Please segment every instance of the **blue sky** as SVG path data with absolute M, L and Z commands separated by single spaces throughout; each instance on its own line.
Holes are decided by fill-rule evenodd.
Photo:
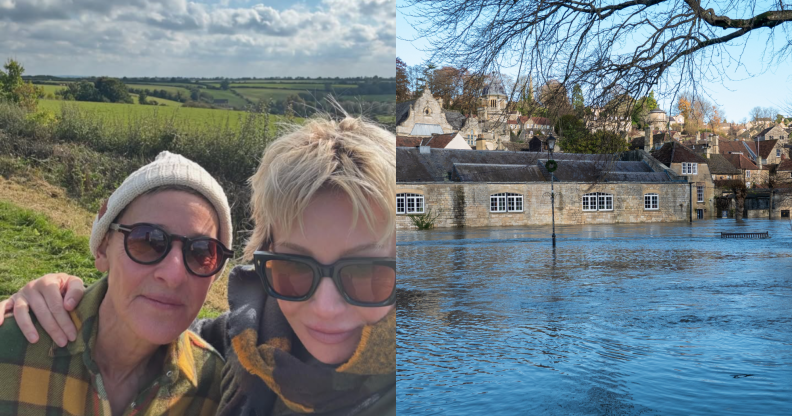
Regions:
M 786 102 L 792 101 L 792 61 L 785 66 L 776 67 L 762 74 L 752 75 L 761 72 L 760 62 L 767 43 L 767 36 L 762 36 L 763 32 L 756 32 L 747 43 L 743 59 L 750 73 L 744 70 L 727 72 L 734 81 L 727 81 L 722 84 L 705 81 L 702 83 L 709 95 L 707 99 L 717 102 L 724 111 L 727 120 L 739 122 L 743 118 L 750 119 L 749 111 L 756 106 L 782 108 Z M 415 33 L 407 17 L 402 12 L 406 9 L 402 9 L 400 0 L 397 5 L 396 33 L 397 31 L 396 50 L 397 55 L 410 66 L 424 62 L 428 56 L 420 50 L 426 46 L 425 40 L 407 41 L 415 37 Z M 668 112 L 672 107 L 669 101 L 660 101 L 661 108 Z M 440 66 L 444 63 L 434 62 Z M 760 29 L 766 33 L 768 29 Z M 779 32 L 777 38 L 782 37 Z
M 395 76 L 395 0 L 254 0 L 69 0 L 0 0 L 0 61 L 12 58 L 22 61 L 28 75 L 42 74 L 65 75 L 241 77 L 246 76 Z

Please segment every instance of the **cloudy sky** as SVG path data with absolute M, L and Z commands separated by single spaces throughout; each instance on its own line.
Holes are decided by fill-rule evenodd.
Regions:
M 15 58 L 23 64 L 28 75 L 189 76 L 215 77 L 272 76 L 395 76 L 395 0 L 195 0 L 0 0 L 0 59 Z

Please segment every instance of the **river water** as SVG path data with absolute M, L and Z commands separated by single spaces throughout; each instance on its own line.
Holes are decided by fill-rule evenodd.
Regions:
M 557 249 L 552 250 L 549 227 L 511 228 L 481 228 L 423 231 L 398 231 L 397 393 L 399 415 L 547 414 L 552 415 L 652 415 L 657 414 L 792 415 L 792 232 L 787 221 L 720 219 L 689 223 L 557 226 Z M 719 231 L 736 232 L 769 231 L 772 238 L 763 240 L 720 239 Z

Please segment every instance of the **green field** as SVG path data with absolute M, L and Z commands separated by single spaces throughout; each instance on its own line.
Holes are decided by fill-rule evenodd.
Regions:
M 354 97 L 360 97 L 358 98 L 364 101 L 377 102 L 395 102 L 395 95 L 387 94 L 380 95 L 373 95 L 351 96 Z
M 243 108 L 249 104 L 246 100 L 236 95 L 232 91 L 218 90 L 211 90 L 207 89 L 201 91 L 211 95 L 215 99 L 227 99 L 230 105 L 236 108 Z
M 292 95 L 297 95 L 305 90 L 288 90 L 266 89 L 259 89 L 246 88 L 234 90 L 236 91 L 249 100 L 256 102 L 261 99 L 283 100 Z
M 40 100 L 39 109 L 48 110 L 59 114 L 63 105 L 76 105 L 82 110 L 91 111 L 106 121 L 115 121 L 120 120 L 127 122 L 154 116 L 179 122 L 187 122 L 191 124 L 202 124 L 214 126 L 227 125 L 231 128 L 237 128 L 240 121 L 248 113 L 241 111 L 223 110 L 169 106 L 165 107 L 159 106 L 145 106 L 134 104 L 125 104 L 69 101 L 51 100 Z
M 191 96 L 190 95 L 190 91 L 186 88 L 171 86 L 163 84 L 126 84 L 128 88 L 140 89 L 159 90 L 164 90 L 170 93 L 175 94 L 178 92 L 180 92 L 187 97 Z
M 44 216 L 29 210 L 22 209 L 12 204 L 0 201 L 0 300 L 14 293 L 30 280 L 55 271 L 67 273 L 82 277 L 87 285 L 102 276 L 94 266 L 94 262 L 88 247 L 88 237 L 76 236 L 72 231 L 61 229 Z
M 147 101 L 156 101 L 158 105 L 160 104 L 164 104 L 167 106 L 171 106 L 178 107 L 182 106 L 182 103 L 175 101 L 164 99 L 157 97 L 149 96 Z M 138 104 L 138 94 L 134 94 L 130 93 L 133 99 L 134 103 L 134 104 Z
M 36 84 L 35 86 L 43 89 L 46 94 L 53 94 L 53 95 L 58 91 L 66 88 L 67 87 L 56 85 L 50 85 Z
M 291 83 L 233 83 L 229 85 L 231 88 L 238 87 L 253 87 L 267 89 L 285 89 L 308 90 L 324 90 L 325 88 L 324 84 L 310 83 L 299 84 Z M 335 84 L 331 86 L 334 89 L 344 89 L 357 88 L 357 85 Z

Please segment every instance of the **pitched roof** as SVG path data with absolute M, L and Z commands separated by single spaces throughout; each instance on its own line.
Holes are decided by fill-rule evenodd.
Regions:
M 778 166 L 777 171 L 792 171 L 792 159 L 784 159 Z
M 535 125 L 549 125 L 551 124 L 549 119 L 544 117 L 532 117 L 531 119 Z
M 723 157 L 730 163 L 737 168 L 743 170 L 758 170 L 757 165 L 743 154 L 724 154 Z
M 415 123 L 410 133 L 411 136 L 430 136 L 434 134 L 444 134 L 441 126 L 437 124 Z
M 742 173 L 739 169 L 729 162 L 723 155 L 719 154 L 711 154 L 709 158 L 705 159 L 708 166 L 711 174 L 726 175 L 733 175 Z
M 759 154 L 763 159 L 767 159 L 770 155 L 776 144 L 779 141 L 775 139 L 773 140 L 767 140 L 759 141 Z M 756 143 L 758 142 L 753 141 L 743 142 L 756 154 Z
M 745 142 L 737 140 L 733 141 L 719 141 L 719 152 L 725 156 L 733 152 L 740 152 L 746 155 L 751 155 L 750 153 L 744 144 Z
M 706 163 L 706 160 L 690 149 L 676 141 L 672 141 L 671 143 L 666 143 L 659 149 L 653 152 L 652 151 L 652 156 L 662 163 L 669 167 L 673 163 L 681 163 L 685 162 L 700 163 Z
M 397 172 L 396 177 L 397 182 L 448 182 L 456 180 L 505 182 L 512 181 L 546 181 L 551 178 L 544 166 L 548 154 L 544 152 L 476 151 L 449 149 L 433 149 L 428 153 L 420 153 L 418 148 L 396 147 Z M 553 175 L 560 181 L 582 181 L 589 182 L 594 180 L 607 181 L 647 182 L 675 182 L 666 172 L 654 172 L 644 161 L 614 161 L 610 155 L 555 153 L 554 158 L 558 163 L 558 169 Z M 541 177 L 537 176 L 535 167 L 538 167 Z
M 442 111 L 445 116 L 447 121 L 453 129 L 457 131 L 461 130 L 467 120 L 465 116 L 459 112 L 456 111 L 443 109 Z
M 415 101 L 416 100 L 410 100 L 408 101 L 400 102 L 396 104 L 396 125 L 400 124 L 408 118 L 410 108 Z
M 429 137 L 411 137 L 397 136 L 396 143 L 396 147 L 407 147 L 428 146 L 432 148 L 443 149 L 456 137 L 457 133 L 450 133 L 448 134 L 436 134 Z

